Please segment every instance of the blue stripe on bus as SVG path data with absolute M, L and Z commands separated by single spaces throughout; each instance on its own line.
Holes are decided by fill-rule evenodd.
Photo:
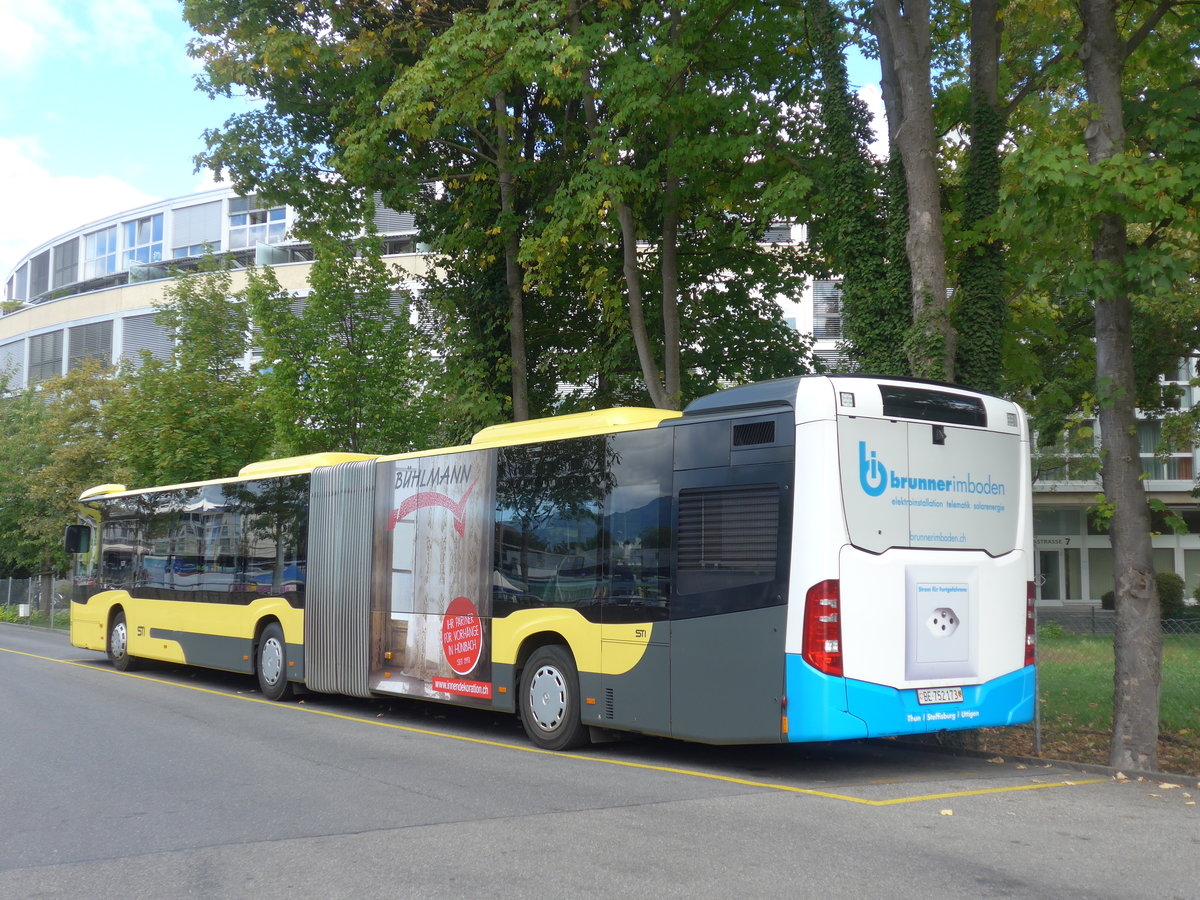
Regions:
M 922 705 L 918 703 L 916 690 L 893 688 L 876 684 L 824 675 L 805 663 L 800 656 L 789 654 L 787 660 L 788 740 L 798 742 L 886 736 L 1018 724 L 1033 719 L 1036 678 L 1034 667 L 1027 667 L 981 685 L 963 686 L 963 702 Z

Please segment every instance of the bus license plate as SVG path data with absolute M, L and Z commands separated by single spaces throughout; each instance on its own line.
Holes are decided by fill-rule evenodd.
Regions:
M 958 703 L 963 701 L 963 694 L 960 686 L 950 688 L 939 688 L 917 689 L 918 703 L 922 705 L 948 703 Z

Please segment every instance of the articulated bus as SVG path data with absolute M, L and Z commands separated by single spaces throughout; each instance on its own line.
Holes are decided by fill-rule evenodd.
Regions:
M 67 529 L 68 550 L 78 553 L 70 632 L 74 646 L 105 651 L 119 670 L 150 659 L 256 675 L 263 696 L 279 700 L 296 689 L 360 696 L 402 696 L 515 712 L 532 742 L 544 749 L 571 749 L 612 729 L 714 743 L 825 741 L 1014 724 L 1032 719 L 1035 692 L 1029 439 L 1024 412 L 1011 402 L 948 385 L 892 378 L 808 376 L 732 388 L 697 400 L 681 412 L 625 408 L 487 427 L 467 446 L 390 456 L 327 454 L 250 464 L 233 478 L 147 489 L 103 484 L 82 494 L 80 523 Z

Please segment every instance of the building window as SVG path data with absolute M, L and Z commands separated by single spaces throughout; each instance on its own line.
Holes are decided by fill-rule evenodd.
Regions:
M 54 260 L 52 286 L 56 288 L 71 284 L 78 280 L 78 253 L 79 243 L 77 239 L 72 239 L 54 247 Z
M 23 340 L 19 339 L 0 346 L 0 385 L 9 390 L 21 387 L 24 383 L 24 354 L 25 348 Z
M 93 278 L 114 273 L 116 269 L 117 257 L 117 226 L 112 226 L 87 235 L 84 237 L 85 247 L 84 278 Z
M 1160 452 L 1162 441 L 1161 421 L 1143 420 L 1137 423 L 1137 432 L 1142 468 L 1147 478 L 1153 480 L 1182 480 L 1191 481 L 1193 477 L 1193 461 L 1190 449 L 1179 452 Z
M 14 299 L 28 300 L 28 264 L 24 264 L 18 269 L 15 276 L 15 288 L 13 294 Z
M 37 297 L 48 292 L 49 288 L 50 266 L 50 251 L 46 250 L 32 259 L 30 263 L 30 298 Z
M 270 208 L 258 208 L 256 197 L 236 198 L 230 201 L 230 232 L 229 243 L 230 249 L 253 248 L 256 243 L 275 244 L 281 242 L 285 236 L 286 222 L 286 209 L 282 206 Z
M 71 327 L 69 331 L 69 356 L 68 367 L 72 370 L 82 367 L 87 360 L 97 360 L 107 367 L 112 361 L 112 320 Z
M 819 341 L 836 341 L 842 339 L 842 301 L 841 282 L 817 280 L 813 284 L 813 337 Z
M 145 264 L 159 262 L 163 259 L 163 214 L 159 214 L 124 223 L 124 241 L 123 268 L 127 269 L 138 263 Z
M 1048 440 L 1038 434 L 1038 443 L 1036 480 L 1040 482 L 1057 481 L 1094 481 L 1099 478 L 1100 460 L 1094 420 L 1085 420 L 1069 427 L 1054 439 Z
M 202 256 L 209 247 L 215 251 L 220 249 L 222 225 L 222 203 L 217 201 L 175 210 L 172 214 L 172 258 L 181 258 Z
M 29 375 L 29 384 L 36 384 L 61 375 L 63 359 L 63 334 L 62 330 L 30 337 L 29 350 L 30 354 Z
M 135 368 L 139 367 L 143 360 L 142 351 L 146 351 L 151 357 L 165 362 L 170 359 L 173 347 L 173 341 L 165 329 L 157 323 L 155 313 L 127 317 L 123 320 L 122 333 L 122 362 L 130 364 Z

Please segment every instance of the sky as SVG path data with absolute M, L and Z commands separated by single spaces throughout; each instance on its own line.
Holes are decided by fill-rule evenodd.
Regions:
M 194 85 L 200 66 L 185 53 L 191 30 L 182 20 L 180 0 L 0 0 L 0 278 L 5 280 L 22 256 L 58 235 L 98 219 L 147 203 L 214 187 L 210 173 L 195 173 L 193 158 L 203 147 L 203 130 L 221 125 L 230 115 L 247 108 L 244 99 L 210 99 Z M 879 109 L 878 64 L 854 58 L 849 75 L 873 109 Z

